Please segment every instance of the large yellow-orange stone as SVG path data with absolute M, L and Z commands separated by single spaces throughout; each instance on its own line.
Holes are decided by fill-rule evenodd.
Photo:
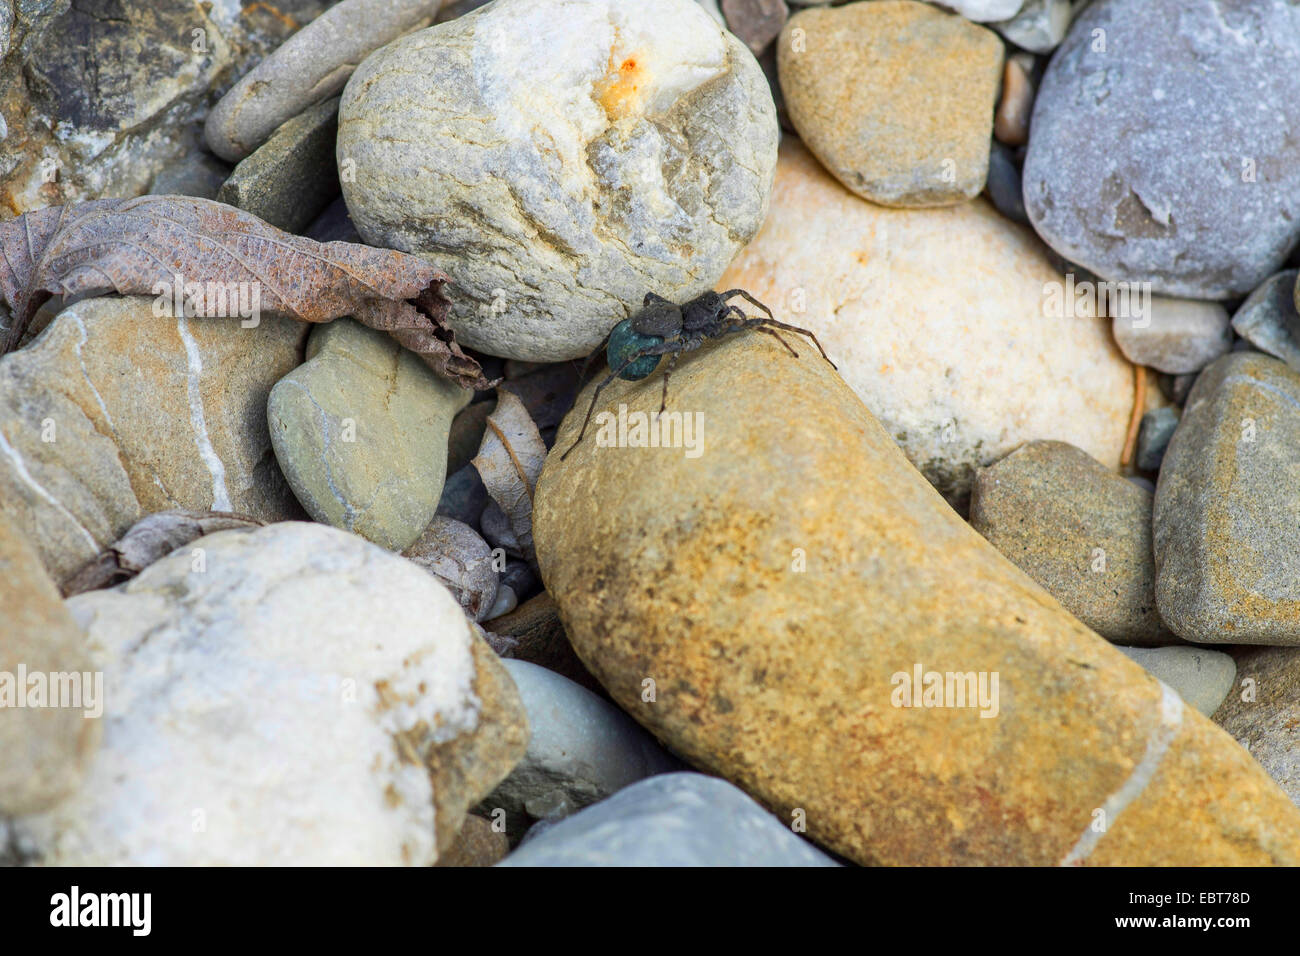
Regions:
M 746 333 L 685 358 L 670 380 L 668 410 L 693 416 L 693 447 L 630 447 L 633 431 L 590 432 L 567 460 L 551 454 L 536 490 L 534 526 L 540 568 L 577 653 L 623 708 L 697 767 L 723 775 L 791 822 L 802 809 L 810 837 L 857 862 L 879 864 L 1300 864 L 1300 813 L 1238 744 L 1072 616 L 951 511 L 842 380 L 808 347 L 795 359 L 767 336 Z M 998 676 L 998 693 L 988 706 L 904 707 L 897 676 L 932 671 Z M 661 385 L 658 373 L 638 383 L 618 382 L 604 392 L 596 409 L 626 416 L 658 411 Z M 557 450 L 572 444 L 591 395 L 590 387 L 560 429 Z

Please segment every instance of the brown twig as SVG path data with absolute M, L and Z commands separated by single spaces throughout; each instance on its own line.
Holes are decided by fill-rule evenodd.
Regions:
M 1134 400 L 1127 433 L 1120 461 L 1121 468 L 1127 468 L 1132 461 L 1135 453 L 1140 424 L 1144 413 L 1146 401 L 1146 367 L 1134 363 Z

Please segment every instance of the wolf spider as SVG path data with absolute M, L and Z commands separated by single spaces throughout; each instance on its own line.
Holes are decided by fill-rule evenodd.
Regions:
M 778 333 L 782 330 L 806 336 L 815 344 L 824 359 L 835 367 L 812 331 L 777 321 L 769 308 L 741 288 L 723 292 L 708 291 L 680 306 L 654 293 L 646 293 L 641 310 L 614 327 L 604 341 L 610 373 L 596 388 L 578 437 L 560 459 L 565 459 L 582 441 L 601 391 L 616 378 L 632 381 L 644 379 L 654 372 L 663 357 L 669 357 L 664 370 L 660 414 L 666 409 L 668 380 L 680 354 L 698 349 L 707 341 L 752 328 L 773 336 L 797 359 L 799 353 Z M 751 317 L 729 300 L 740 296 L 763 313 L 764 317 Z M 600 351 L 599 347 L 584 363 L 581 377 L 585 378 L 587 363 Z

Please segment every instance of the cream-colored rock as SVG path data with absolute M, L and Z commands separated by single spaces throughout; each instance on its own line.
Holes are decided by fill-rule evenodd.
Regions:
M 709 289 L 740 248 L 757 232 L 766 211 L 779 131 L 768 81 L 750 51 L 691 0 L 497 0 L 468 14 L 393 42 L 366 59 L 349 81 L 341 102 L 337 146 L 343 192 L 354 223 L 367 242 L 419 254 L 450 274 L 451 322 L 461 343 L 495 355 L 534 361 L 562 361 L 592 352 L 612 327 L 640 307 L 647 290 L 683 301 Z
M 832 179 L 800 144 L 788 139 L 782 146 L 769 216 L 760 232 L 721 278 L 718 288 L 744 287 L 775 310 L 779 319 L 814 330 L 843 376 L 911 459 L 943 494 L 960 505 L 968 494 L 973 468 L 990 464 L 1028 440 L 1051 439 L 1072 443 L 1112 469 L 1118 465 L 1132 404 L 1132 371 L 1112 342 L 1108 326 L 1079 295 L 1067 297 L 1040 241 L 1027 229 L 1010 223 L 982 199 L 954 207 L 922 210 L 885 209 L 857 198 Z M 1077 303 L 1079 316 L 1069 315 L 1069 303 Z
M 102 682 L 97 685 L 84 648 L 84 636 L 64 607 L 57 589 L 44 571 L 37 552 L 0 511 L 0 816 L 44 810 L 73 791 L 81 781 L 84 767 L 99 740 L 102 709 Z
M 307 324 L 263 315 L 256 328 L 245 328 L 238 318 L 177 318 L 155 316 L 151 297 L 91 299 L 63 310 L 31 345 L 0 359 L 0 508 L 29 536 L 50 573 L 61 583 L 144 515 L 171 509 L 237 511 L 270 522 L 303 514 L 276 464 L 264 413 L 271 386 L 300 362 Z
M 452 843 L 469 806 L 491 791 L 523 754 L 529 734 L 514 686 L 447 591 L 415 565 L 343 531 L 292 521 L 249 532 L 229 531 L 200 538 L 118 588 L 79 595 L 66 603 L 88 634 L 88 645 L 107 687 L 104 740 L 78 793 L 49 812 L 16 820 L 20 849 L 51 865 L 429 865 Z

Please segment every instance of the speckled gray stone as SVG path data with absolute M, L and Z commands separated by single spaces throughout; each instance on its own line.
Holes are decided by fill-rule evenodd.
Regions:
M 1291 131 L 1300 123 L 1300 6 L 1283 0 L 1225 4 L 1211 0 L 1107 0 L 1093 3 L 1079 15 L 1049 65 L 1039 89 L 1024 176 L 1025 203 L 1036 231 L 1058 252 L 1110 280 L 1151 281 L 1157 293 L 1195 298 L 1225 298 L 1248 293 L 1279 267 L 1300 232 L 1300 168 Z
M 1232 318 L 1233 330 L 1257 349 L 1281 359 L 1294 369 L 1300 370 L 1300 314 L 1296 309 L 1295 292 L 1300 271 L 1292 269 L 1275 274 L 1259 286 L 1236 311 Z
M 532 835 L 498 866 L 573 867 L 580 866 L 691 867 L 724 866 L 812 867 L 837 865 L 831 858 L 795 834 L 740 790 L 724 780 L 693 773 L 659 775 L 630 786 L 612 797 Z
M 1235 680 L 1236 666 L 1231 656 L 1225 653 L 1198 647 L 1177 646 L 1156 648 L 1118 647 L 1120 651 L 1177 692 L 1185 702 L 1207 716 L 1213 714 L 1231 690 Z
M 766 217 L 779 129 L 767 80 L 751 53 L 692 0 L 498 0 L 461 17 L 402 38 L 367 58 L 348 83 L 341 106 L 337 153 L 344 194 L 354 222 L 366 242 L 419 254 L 450 274 L 451 323 L 461 343 L 493 355 L 535 361 L 561 361 L 592 352 L 613 325 L 639 308 L 648 290 L 682 302 L 710 288 Z
M 527 753 L 513 771 L 482 804 L 483 810 L 502 808 L 512 817 L 525 819 L 525 826 L 534 819 L 561 819 L 644 778 L 681 769 L 681 764 L 664 750 L 653 737 L 613 704 L 569 679 L 539 665 L 521 660 L 505 659 L 501 662 L 514 680 L 527 713 L 530 736 Z
M 12 0 L 0 0 L 0 60 L 7 54 L 10 47 L 12 26 L 14 19 Z
M 1146 412 L 1141 421 L 1136 447 L 1135 464 L 1139 470 L 1155 472 L 1160 469 L 1166 449 L 1180 420 L 1180 414 L 1177 408 L 1166 406 Z
M 1112 329 L 1117 346 L 1131 362 L 1171 374 L 1183 374 L 1197 371 L 1228 351 L 1232 347 L 1233 336 L 1228 313 L 1222 304 L 1152 295 L 1148 309 L 1133 309 L 1133 315 L 1116 314 L 1112 320 Z
M 1297 516 L 1300 511 L 1300 375 L 1275 358 L 1256 352 L 1235 352 L 1218 360 L 1199 375 L 1163 461 L 1155 498 L 1153 521 L 1157 603 L 1162 619 L 1179 636 L 1198 643 L 1300 645 L 1300 562 L 1296 562 Z
M 1232 648 L 1230 652 L 1235 659 L 1237 678 L 1235 687 L 1213 716 L 1214 721 L 1246 748 L 1296 805 L 1300 807 L 1300 648 L 1264 647 L 1260 648 Z
M 1029 442 L 992 466 L 977 470 L 972 493 L 970 524 L 996 548 L 1043 587 L 1082 622 L 1110 640 L 1140 645 L 1167 644 L 1174 640 L 1158 617 L 1154 597 L 1155 572 L 1151 542 L 1151 495 L 1072 445 L 1054 441 Z

